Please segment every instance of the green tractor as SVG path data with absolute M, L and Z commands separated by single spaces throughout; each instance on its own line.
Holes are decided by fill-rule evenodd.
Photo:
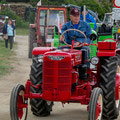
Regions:
M 59 43 L 59 40 L 60 34 L 56 34 L 55 29 L 54 31 L 54 47 L 58 47 L 60 45 L 65 45 L 61 43 Z M 91 58 L 94 56 L 96 56 L 97 50 L 97 46 L 95 45 L 91 45 L 90 48 L 91 52 L 90 57 Z M 97 37 L 97 32 L 93 30 L 94 26 L 94 23 L 90 23 L 90 25 L 92 29 L 92 34 L 96 35 Z M 95 44 L 99 41 L 97 39 L 92 42 Z

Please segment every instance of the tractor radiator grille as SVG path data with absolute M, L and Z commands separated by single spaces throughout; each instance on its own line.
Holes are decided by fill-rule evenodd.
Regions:
M 71 62 L 64 62 L 58 61 L 54 61 L 50 60 L 52 61 L 45 61 L 43 67 L 43 89 L 49 91 L 49 90 L 52 91 L 53 89 L 57 89 L 59 91 L 69 91 L 71 90 L 71 86 L 72 72 Z

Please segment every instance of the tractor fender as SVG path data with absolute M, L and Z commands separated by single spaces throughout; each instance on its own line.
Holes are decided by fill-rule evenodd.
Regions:
M 116 54 L 116 42 L 111 42 L 101 41 L 103 42 L 98 42 L 98 49 L 97 56 L 100 56 L 98 57 L 103 56 L 115 56 Z
M 35 29 L 36 28 L 36 24 L 31 24 L 30 23 L 29 28 L 31 28 Z
M 47 52 L 56 50 L 56 48 L 54 47 L 35 47 L 33 50 L 32 55 L 42 55 Z

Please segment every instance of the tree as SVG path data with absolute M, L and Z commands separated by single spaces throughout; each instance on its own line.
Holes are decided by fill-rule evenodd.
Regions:
M 7 1 L 6 0 L 2 0 L 1 2 L 0 0 L 0 4 L 3 4 L 1 5 L 6 4 L 7 4 Z
M 99 18 L 102 20 L 105 12 L 106 12 L 104 8 L 103 10 L 103 8 L 100 3 L 99 3 L 95 0 L 78 0 L 77 2 L 78 6 L 86 5 L 87 8 L 93 11 L 98 13 Z
M 86 5 L 88 9 L 93 10 L 91 11 L 97 12 L 100 19 L 102 20 L 105 13 L 110 12 L 111 12 L 113 5 L 113 0 L 41 0 L 43 6 L 44 5 L 56 5 L 69 4 L 73 4 L 79 6 Z M 30 0 L 30 4 L 34 6 L 36 6 L 38 1 L 40 0 Z

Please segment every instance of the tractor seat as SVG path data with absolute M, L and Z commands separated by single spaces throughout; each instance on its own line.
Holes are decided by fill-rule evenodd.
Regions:
M 98 29 L 98 36 L 113 35 L 112 34 L 112 27 L 110 26 L 108 26 L 104 24 L 102 24 Z

